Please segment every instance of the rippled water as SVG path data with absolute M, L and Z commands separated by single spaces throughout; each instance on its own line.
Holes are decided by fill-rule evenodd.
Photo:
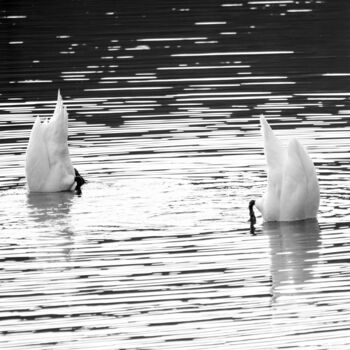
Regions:
M 63 4 L 39 0 L 34 2 L 2 1 L 0 11 L 0 190 L 0 349 L 189 349 L 350 349 L 350 309 L 349 130 L 349 4 L 346 0 L 226 1 L 67 1 Z M 247 207 L 249 200 L 263 194 L 266 179 L 265 164 L 258 122 L 260 113 L 265 113 L 276 133 L 285 143 L 292 133 L 306 146 L 317 168 L 321 190 L 321 205 L 318 220 L 286 224 L 263 224 L 259 217 L 255 236 L 250 234 Z M 24 169 L 25 152 L 30 130 L 36 115 L 46 116 L 52 113 L 58 87 L 66 102 L 70 116 L 69 141 L 73 163 L 88 180 L 81 197 L 68 193 L 28 194 L 25 186 Z

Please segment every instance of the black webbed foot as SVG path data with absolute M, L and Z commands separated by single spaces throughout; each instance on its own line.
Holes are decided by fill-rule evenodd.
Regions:
M 76 168 L 74 168 L 75 174 L 75 178 L 76 186 L 75 190 L 78 195 L 81 195 L 81 188 L 86 182 L 86 181 L 80 174 Z
M 249 218 L 250 224 L 250 233 L 253 235 L 255 235 L 255 229 L 256 219 L 255 214 L 253 208 L 254 204 L 255 206 L 255 202 L 256 201 L 252 200 L 249 202 L 249 206 L 250 220 Z

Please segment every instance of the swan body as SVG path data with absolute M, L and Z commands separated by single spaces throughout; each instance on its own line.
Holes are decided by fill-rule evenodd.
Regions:
M 268 170 L 268 182 L 266 192 L 263 197 L 255 201 L 255 205 L 262 214 L 264 221 L 292 221 L 316 218 L 319 205 L 319 187 L 315 169 L 312 161 L 303 147 L 296 138 L 291 138 L 286 149 L 273 133 L 269 125 L 263 115 L 260 118 L 261 129 L 264 141 L 264 147 Z
M 67 138 L 68 136 L 68 114 L 61 97 L 60 92 L 58 92 L 58 97 L 54 113 L 52 117 L 41 122 L 40 118 L 37 117 L 33 126 L 30 136 L 26 154 L 26 164 L 25 168 L 28 187 L 30 192 L 47 192 L 74 191 L 77 185 L 75 180 L 76 172 L 72 164 L 69 154 Z

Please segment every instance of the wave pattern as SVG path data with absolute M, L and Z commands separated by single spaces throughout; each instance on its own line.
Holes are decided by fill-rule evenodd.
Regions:
M 349 217 L 349 80 L 347 43 L 349 34 L 346 1 L 259 1 L 162 1 L 142 2 L 81 0 L 52 4 L 40 0 L 33 4 L 6 2 L 0 16 L 2 55 L 0 63 L 0 190 L 0 349 L 187 349 L 345 349 L 349 347 Z M 264 156 L 258 122 L 262 112 L 284 142 L 294 134 L 306 146 L 317 168 L 321 189 L 321 205 L 319 219 L 302 223 L 263 225 L 260 220 L 255 236 L 249 233 L 247 202 L 263 193 L 266 179 Z M 58 87 L 62 92 L 69 111 L 69 143 L 73 163 L 88 180 L 81 197 L 66 193 L 36 195 L 26 193 L 24 173 L 25 152 L 30 130 L 36 115 L 47 116 L 52 113 Z

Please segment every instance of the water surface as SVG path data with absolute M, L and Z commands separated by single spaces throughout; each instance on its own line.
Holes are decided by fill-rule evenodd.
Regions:
M 49 4 L 41 0 L 34 2 L 4 1 L 0 13 L 0 143 L 0 345 L 1 349 L 202 349 L 347 349 L 350 345 L 349 262 L 349 96 L 349 4 L 345 1 L 178 1 L 131 2 L 127 1 L 73 1 Z M 315 162 L 321 189 L 321 204 L 318 220 L 286 224 L 263 224 L 259 217 L 255 236 L 250 234 L 247 207 L 250 200 L 263 194 L 266 181 L 266 171 L 258 120 L 262 112 L 284 144 L 291 135 L 298 137 Z M 69 145 L 73 163 L 88 180 L 81 196 L 68 193 L 27 194 L 24 175 L 25 150 L 35 115 L 47 116 L 52 113 L 59 87 L 69 111 Z

